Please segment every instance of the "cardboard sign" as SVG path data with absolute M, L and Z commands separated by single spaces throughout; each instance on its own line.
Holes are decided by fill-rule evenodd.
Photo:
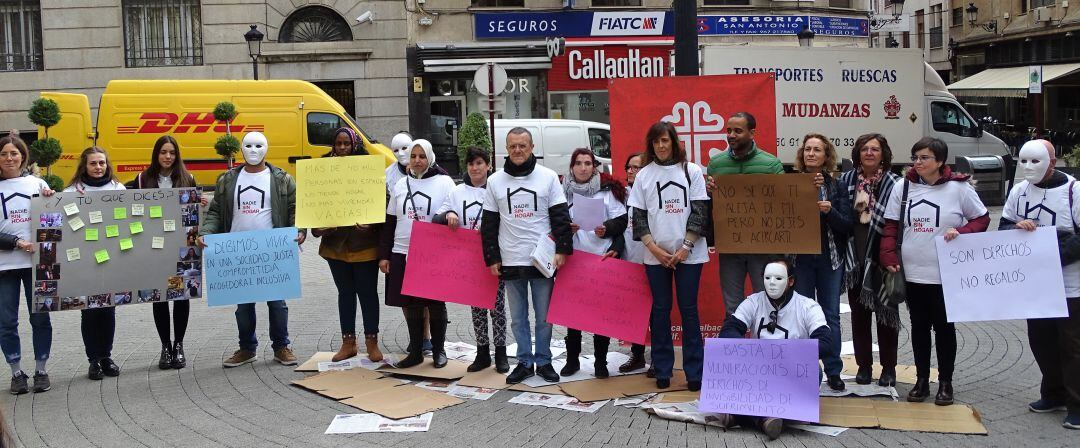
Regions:
M 699 407 L 700 411 L 768 417 L 776 417 L 811 422 L 819 422 L 819 402 L 818 341 L 810 339 L 770 340 L 740 339 L 706 339 L 705 344 L 703 379 Z
M 385 162 L 383 156 L 367 155 L 365 156 L 329 157 L 297 161 L 296 218 L 296 226 L 302 228 L 335 227 L 384 222 L 386 205 Z
M 632 342 L 644 344 L 652 303 L 652 296 L 643 265 L 612 258 L 604 259 L 600 256 L 580 251 L 575 251 L 561 268 L 555 282 L 547 318 L 550 323 Z
M 1063 273 L 1059 263 L 1059 252 L 1056 229 L 1052 227 L 1041 227 L 1032 232 L 1019 229 L 961 235 L 947 244 L 940 235 L 935 240 L 948 321 L 959 322 L 1064 317 L 1069 316 L 1063 280 Z M 1024 297 L 1023 306 L 1017 306 L 1017 297 Z
M 34 312 L 75 310 L 198 298 L 202 296 L 202 268 L 201 251 L 195 240 L 200 217 L 198 193 L 196 189 L 134 189 L 84 192 L 58 192 L 50 197 L 34 197 L 31 201 L 31 224 L 37 246 L 33 255 L 34 292 L 32 306 Z M 186 222 L 184 232 L 165 233 L 146 215 L 127 214 L 128 207 L 155 207 L 164 216 Z M 160 249 L 155 249 L 153 242 L 160 239 Z
M 768 73 L 741 75 L 685 76 L 655 78 L 613 79 L 609 85 L 611 137 L 611 158 L 615 175 L 625 179 L 624 161 L 630 153 L 642 151 L 648 129 L 657 121 L 667 121 L 675 126 L 681 146 L 686 151 L 689 161 L 705 166 L 712 156 L 728 149 L 726 129 L 727 119 L 737 112 L 750 112 L 756 120 L 755 140 L 762 149 L 775 154 L 777 105 L 773 75 Z
M 446 226 L 417 221 L 413 225 L 402 289 L 403 294 L 435 300 L 489 309 L 494 309 L 498 288 L 498 278 L 493 276 L 484 262 L 479 232 L 462 228 L 452 230 Z
M 743 254 L 819 254 L 821 250 L 820 228 L 819 191 L 813 184 L 813 174 L 778 174 L 774 175 L 724 175 L 714 177 L 717 189 L 713 194 L 713 218 L 716 249 L 718 253 Z
M 299 247 L 295 241 L 299 231 L 294 227 L 207 235 L 203 238 L 207 246 L 204 250 L 206 271 L 207 297 L 209 306 L 216 306 L 258 302 L 295 299 L 301 296 L 299 269 Z

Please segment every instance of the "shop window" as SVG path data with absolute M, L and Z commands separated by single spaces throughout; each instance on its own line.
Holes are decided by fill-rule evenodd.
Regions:
M 201 10 L 199 0 L 124 0 L 122 4 L 124 23 L 125 49 L 126 67 L 187 66 L 203 64 L 201 27 Z
M 0 2 L 0 71 L 28 71 L 43 70 L 43 59 L 40 14 L 40 5 L 38 0 L 6 0 Z
M 597 157 L 606 158 L 611 158 L 611 145 L 610 130 L 595 128 L 588 128 L 590 148 Z
M 524 8 L 524 0 L 472 0 L 472 7 L 513 7 Z
M 958 106 L 952 103 L 940 102 L 932 102 L 931 108 L 932 122 L 935 131 L 950 133 L 963 137 L 977 137 L 977 127 L 964 111 Z
M 294 12 L 286 19 L 281 28 L 279 35 L 279 42 L 317 42 L 350 41 L 353 37 L 348 23 L 336 12 L 329 8 L 321 6 L 308 6 Z
M 592 6 L 597 7 L 631 7 L 642 6 L 642 0 L 592 0 Z
M 323 146 L 332 146 L 336 130 L 343 127 L 348 127 L 347 123 L 338 116 L 334 114 L 313 112 L 307 115 L 307 131 L 309 144 Z

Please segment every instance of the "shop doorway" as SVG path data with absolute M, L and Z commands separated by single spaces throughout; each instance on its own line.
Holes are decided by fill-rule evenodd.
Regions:
M 440 97 L 431 97 L 430 106 L 431 131 L 429 139 L 432 144 L 438 163 L 453 177 L 460 177 L 460 171 L 457 153 L 457 138 L 458 130 L 463 122 L 466 96 L 442 96 Z

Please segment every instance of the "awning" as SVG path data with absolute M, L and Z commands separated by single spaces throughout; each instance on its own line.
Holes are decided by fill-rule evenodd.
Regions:
M 521 70 L 548 70 L 551 66 L 550 59 L 547 55 L 547 49 L 544 41 L 505 41 L 500 42 L 417 43 L 417 73 L 473 72 L 480 66 L 490 62 L 496 62 L 508 71 Z
M 551 68 L 550 59 L 546 57 L 513 57 L 509 58 L 470 58 L 448 59 L 428 59 L 422 60 L 424 72 L 471 72 L 488 62 L 495 62 L 507 70 L 546 70 Z
M 976 97 L 1002 97 L 1027 98 L 1029 82 L 1028 78 L 1029 70 L 1027 66 L 1020 67 L 994 68 L 985 70 L 974 75 L 947 86 L 949 92 L 957 96 Z M 1044 84 L 1059 78 L 1080 70 L 1080 63 L 1043 65 L 1043 74 Z

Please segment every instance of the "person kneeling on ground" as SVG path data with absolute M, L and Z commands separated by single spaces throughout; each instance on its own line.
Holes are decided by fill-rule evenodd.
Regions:
M 814 300 L 796 293 L 793 288 L 795 280 L 790 263 L 782 258 L 768 263 L 765 268 L 764 279 L 764 290 L 748 296 L 725 321 L 720 332 L 720 338 L 744 338 L 749 333 L 749 338 L 766 339 L 817 339 L 819 343 L 819 359 L 826 359 L 830 354 L 830 331 L 820 305 Z M 772 440 L 778 438 L 783 428 L 783 419 L 779 418 L 721 414 L 720 420 L 725 428 L 737 425 L 758 427 Z

